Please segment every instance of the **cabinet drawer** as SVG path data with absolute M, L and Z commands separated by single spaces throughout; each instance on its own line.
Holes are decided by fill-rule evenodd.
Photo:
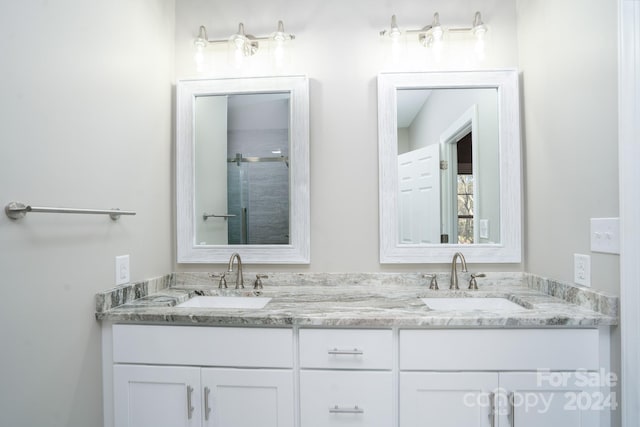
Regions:
M 599 365 L 599 346 L 598 331 L 594 329 L 509 329 L 503 330 L 468 329 L 464 330 L 400 330 L 400 370 L 407 370 L 526 370 L 547 369 L 554 370 L 597 369 Z
M 301 329 L 299 338 L 300 350 L 300 363 L 302 368 L 353 369 L 392 369 L 392 330 L 383 330 Z
M 293 347 L 292 330 L 287 329 L 209 327 L 135 325 L 113 325 L 113 363 L 163 364 L 180 365 L 291 368 L 293 364 Z
M 393 414 L 393 378 L 391 372 L 331 371 L 308 371 L 302 370 L 300 376 L 300 393 L 301 427 L 326 427 L 349 426 L 376 427 L 388 427 L 394 425 Z

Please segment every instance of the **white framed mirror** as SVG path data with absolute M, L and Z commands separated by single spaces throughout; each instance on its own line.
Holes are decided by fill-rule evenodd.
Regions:
M 182 80 L 177 83 L 176 185 L 177 219 L 177 263 L 227 263 L 232 253 L 240 252 L 244 263 L 297 264 L 310 263 L 309 144 L 309 100 L 308 81 L 305 76 L 271 77 L 195 80 Z
M 517 70 L 490 71 L 381 73 L 378 77 L 379 185 L 380 209 L 380 263 L 449 263 L 456 252 L 462 252 L 470 263 L 508 263 L 521 262 L 522 243 L 521 170 L 518 76 Z

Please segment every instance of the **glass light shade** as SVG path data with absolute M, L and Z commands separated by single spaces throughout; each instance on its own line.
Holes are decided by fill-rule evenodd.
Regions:
M 276 32 L 272 33 L 269 37 L 274 41 L 278 43 L 282 43 L 286 41 L 291 40 L 292 38 L 290 34 L 285 33 L 284 28 L 283 22 L 282 21 L 278 21 L 278 26 Z
M 437 26 L 432 28 L 431 33 L 434 41 L 436 42 L 441 41 L 443 37 L 444 31 L 441 26 Z
M 391 22 L 391 28 L 389 33 L 389 37 L 394 41 L 399 39 L 401 35 L 401 32 L 397 24 L 396 17 L 396 15 L 392 15 Z
M 444 32 L 444 31 L 440 23 L 439 17 L 439 13 L 437 11 L 435 14 L 434 12 L 434 17 L 433 22 L 431 28 L 431 33 L 433 37 L 433 41 L 437 42 L 442 40 Z
M 199 50 L 200 50 L 206 47 L 208 43 L 208 39 L 206 31 L 206 29 L 204 26 L 200 26 L 198 37 L 194 40 L 194 46 Z
M 486 26 L 482 21 L 480 12 L 476 12 L 474 19 L 472 28 L 472 32 L 476 38 L 480 40 L 484 38 L 484 36 L 488 30 Z

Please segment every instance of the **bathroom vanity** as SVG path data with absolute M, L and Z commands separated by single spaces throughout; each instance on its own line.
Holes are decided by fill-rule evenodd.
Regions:
M 598 293 L 568 288 L 520 273 L 493 274 L 475 291 L 429 290 L 420 274 L 333 275 L 283 274 L 268 278 L 264 291 L 220 289 L 205 275 L 176 274 L 159 287 L 146 283 L 99 293 L 97 318 L 102 321 L 106 426 L 368 426 L 423 426 L 428 419 L 437 425 L 466 426 L 608 426 L 612 397 L 610 383 L 605 380 L 610 372 L 609 328 L 617 323 L 617 298 Z M 505 298 L 522 309 L 431 309 L 421 300 L 425 297 Z M 258 295 L 272 298 L 264 308 L 235 308 L 177 307 L 197 294 L 254 298 Z M 562 294 L 564 299 L 540 291 Z

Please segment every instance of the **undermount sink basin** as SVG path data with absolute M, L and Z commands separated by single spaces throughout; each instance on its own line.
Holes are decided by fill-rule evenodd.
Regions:
M 486 311 L 524 311 L 528 309 L 506 298 L 478 297 L 453 297 L 451 298 L 421 298 L 424 303 L 432 310 L 465 311 L 481 310 Z
M 231 296 L 196 296 L 176 306 L 177 307 L 208 308 L 233 309 L 260 309 L 265 307 L 270 302 L 271 298 L 267 297 L 253 297 Z

